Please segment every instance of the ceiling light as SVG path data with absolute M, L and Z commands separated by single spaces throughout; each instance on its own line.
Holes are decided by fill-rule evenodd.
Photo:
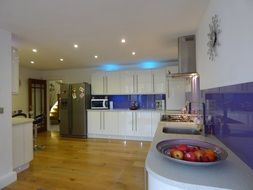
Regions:
M 126 43 L 126 39 L 124 38 L 122 38 L 121 41 L 121 43 Z
M 74 44 L 74 48 L 78 48 L 78 44 Z
M 132 52 L 132 55 L 136 55 L 136 52 Z
M 63 62 L 65 60 L 62 58 L 60 58 L 60 61 Z
M 98 55 L 95 55 L 94 58 L 97 59 L 98 57 Z
M 34 61 L 30 61 L 31 65 L 32 64 L 36 63 Z
M 37 53 L 37 49 L 33 49 L 31 50 L 35 53 Z

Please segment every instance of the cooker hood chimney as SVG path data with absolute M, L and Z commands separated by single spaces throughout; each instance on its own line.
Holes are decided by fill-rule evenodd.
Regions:
M 178 73 L 172 74 L 169 73 L 168 76 L 171 77 L 189 77 L 192 75 L 190 74 L 196 73 L 196 46 L 195 35 L 191 35 L 187 36 L 183 36 L 178 38 Z

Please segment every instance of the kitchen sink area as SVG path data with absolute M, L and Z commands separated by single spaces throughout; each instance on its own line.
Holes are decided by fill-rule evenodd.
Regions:
M 202 132 L 196 129 L 188 128 L 190 129 L 184 128 L 175 128 L 163 127 L 162 131 L 163 133 L 176 134 L 185 134 L 200 135 L 201 133 Z

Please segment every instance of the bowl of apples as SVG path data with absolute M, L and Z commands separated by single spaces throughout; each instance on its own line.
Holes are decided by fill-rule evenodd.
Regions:
M 222 148 L 216 145 L 203 141 L 196 140 L 190 139 L 173 139 L 169 140 L 165 140 L 158 143 L 157 143 L 156 147 L 159 153 L 163 156 L 172 161 L 184 164 L 190 165 L 201 166 L 205 166 L 214 165 L 220 163 L 226 159 L 228 155 L 226 151 Z

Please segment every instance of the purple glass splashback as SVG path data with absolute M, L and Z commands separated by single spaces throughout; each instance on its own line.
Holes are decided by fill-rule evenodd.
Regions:
M 165 100 L 165 94 L 155 94 L 151 95 L 109 95 L 107 96 L 109 100 L 109 101 L 113 101 L 113 108 L 116 109 L 128 109 L 133 101 L 135 101 L 138 103 L 139 107 L 139 109 L 155 109 L 155 100 Z M 102 98 L 105 96 L 92 96 L 95 98 Z
M 215 136 L 218 138 L 249 166 L 253 169 L 253 82 L 249 83 L 246 83 L 205 90 L 202 92 L 202 96 L 205 100 L 207 108 L 207 114 L 212 115 L 213 117 L 213 123 Z

